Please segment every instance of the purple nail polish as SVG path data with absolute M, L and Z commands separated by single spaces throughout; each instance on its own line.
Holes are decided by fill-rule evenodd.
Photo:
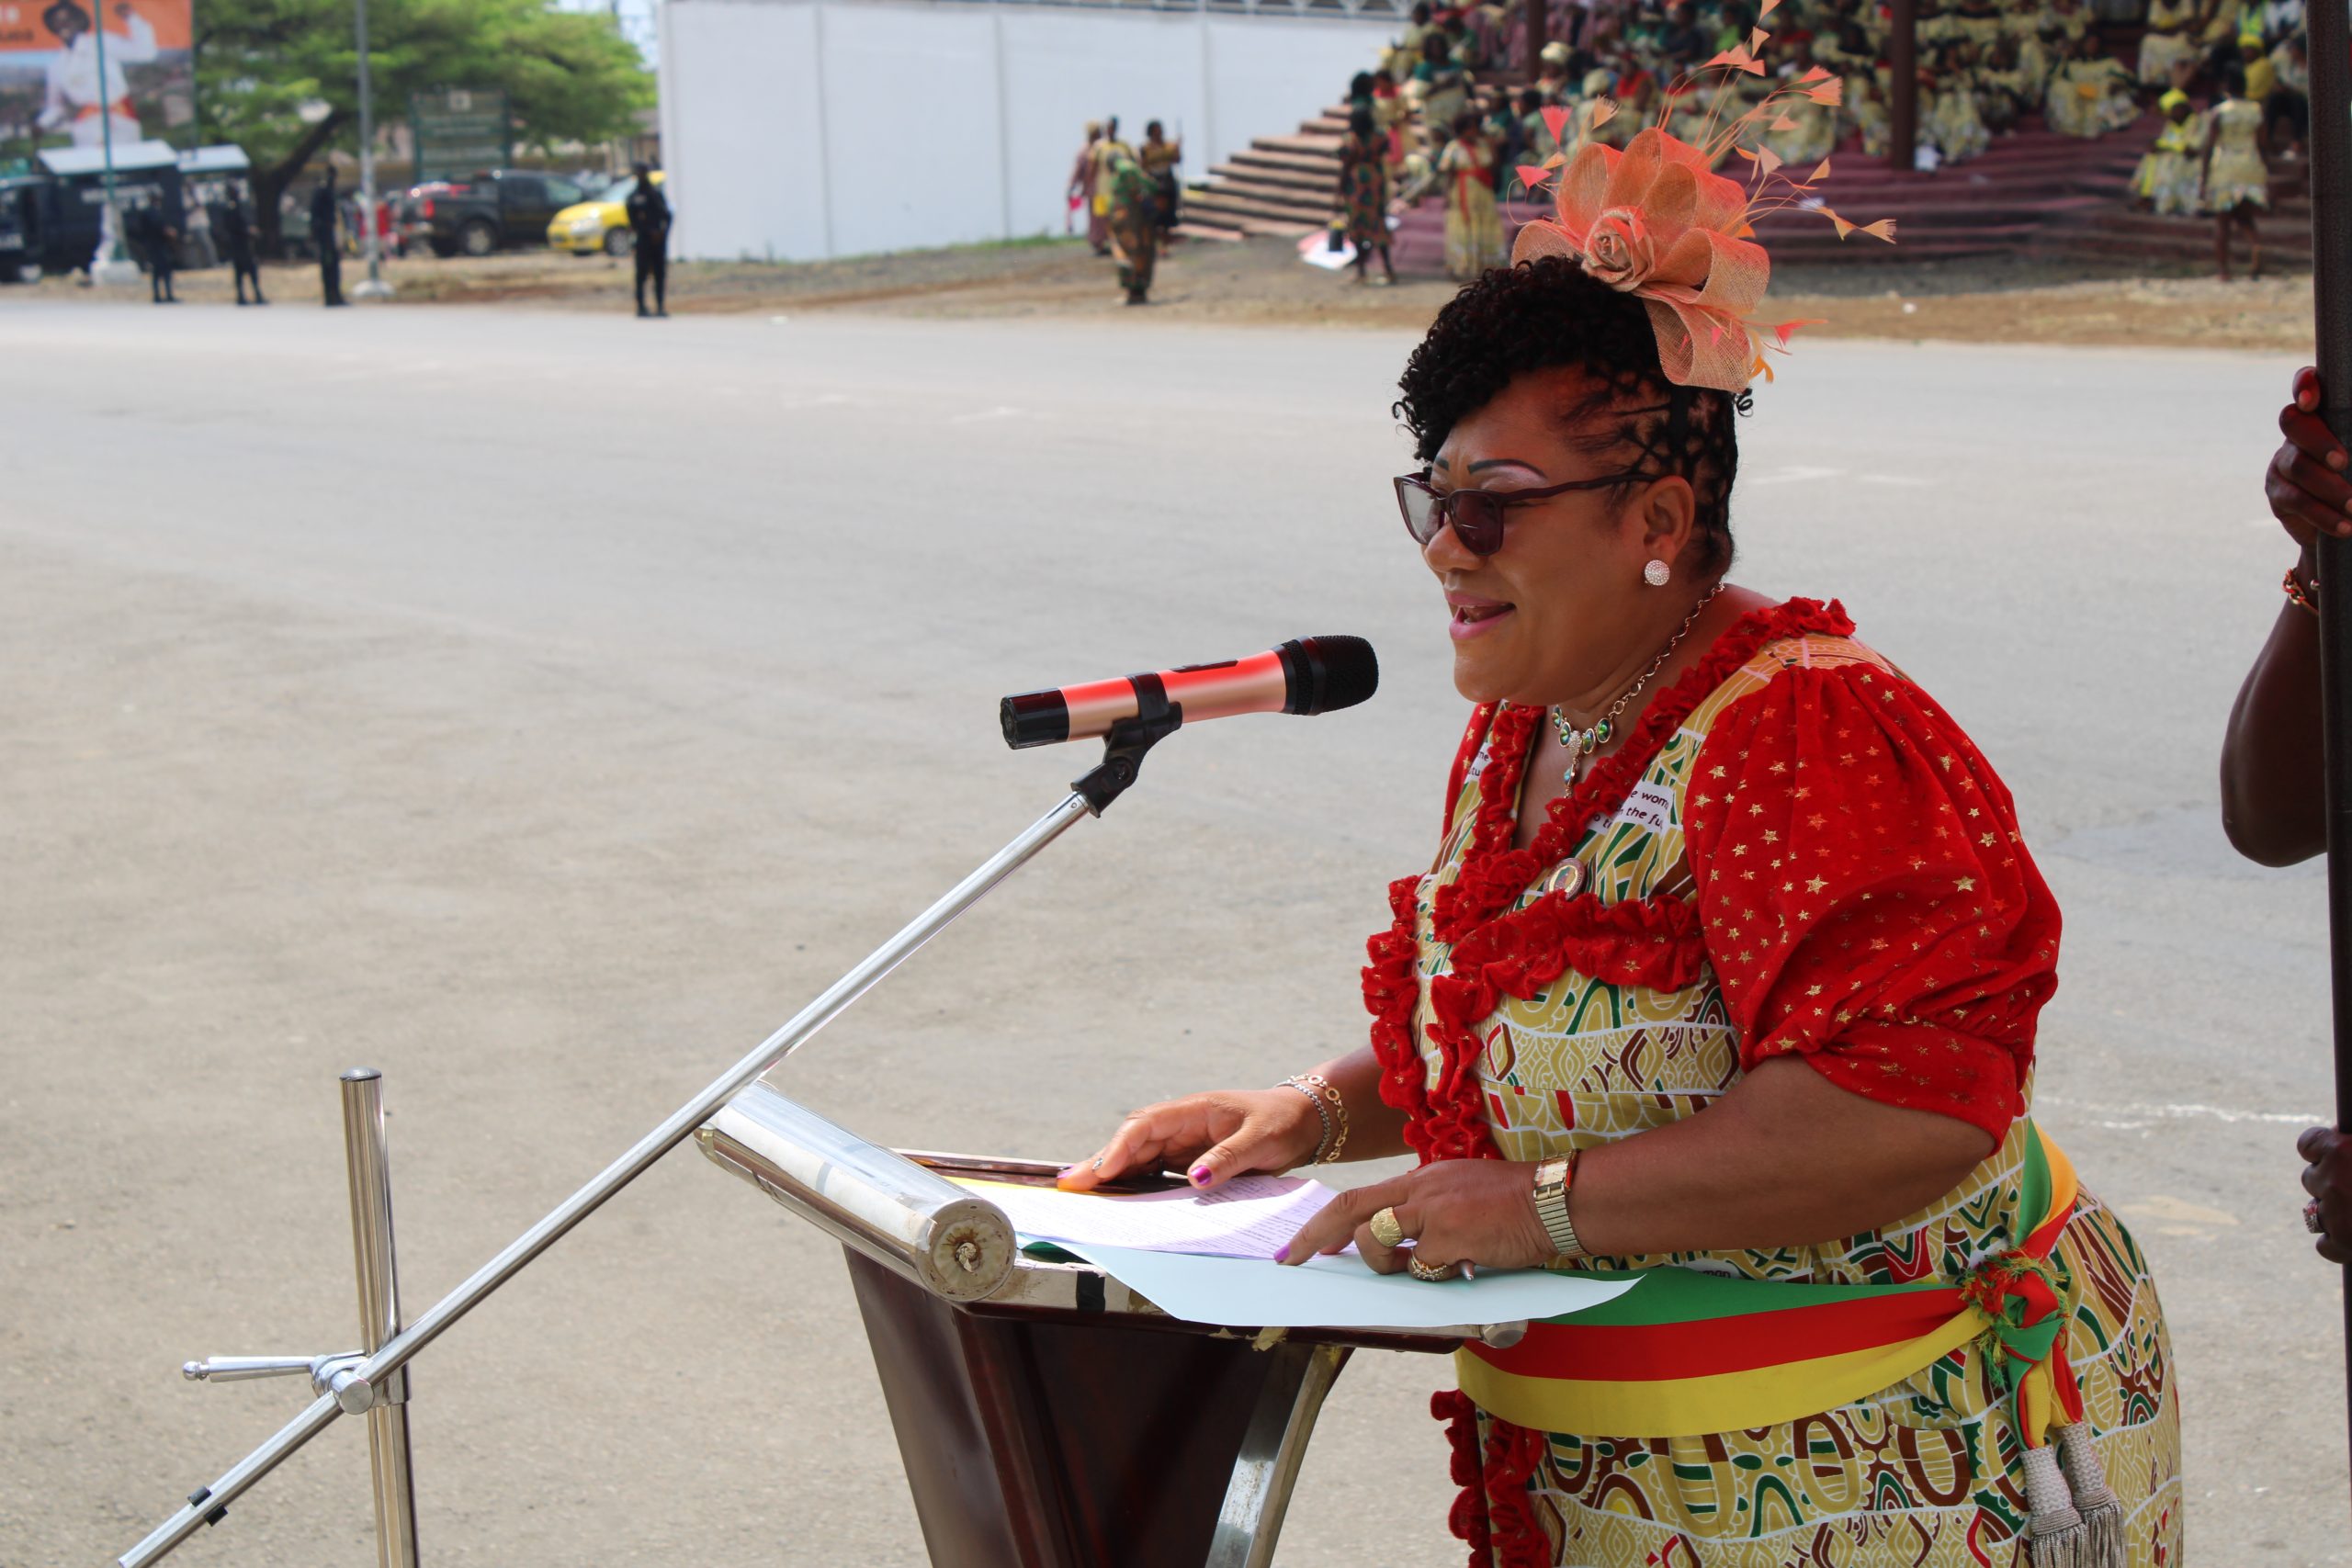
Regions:
M 1287 1262 L 1290 1251 L 1289 1247 L 1285 1245 L 1274 1254 L 1274 1260 L 1279 1263 Z
M 1189 1179 L 1196 1186 L 1205 1185 L 1209 1180 L 1213 1173 L 1209 1168 L 1204 1164 L 1194 1166 L 1188 1173 Z

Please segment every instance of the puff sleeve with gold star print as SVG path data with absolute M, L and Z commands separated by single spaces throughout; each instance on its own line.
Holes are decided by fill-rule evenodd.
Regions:
M 1997 1142 L 2020 1110 L 2040 1010 L 2054 989 L 2061 919 L 2052 897 L 2020 840 L 2010 795 L 1973 743 L 1930 697 L 1885 666 L 1850 663 L 1787 668 L 1718 718 L 1698 760 L 1686 832 L 1707 948 L 1741 1039 L 1743 1069 L 1777 1055 L 1798 1055 L 1840 1088 L 1879 1102 L 1941 1112 L 1983 1128 Z

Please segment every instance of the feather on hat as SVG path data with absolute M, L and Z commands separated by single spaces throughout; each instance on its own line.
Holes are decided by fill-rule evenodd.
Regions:
M 1770 284 L 1770 257 L 1754 237 L 1755 217 L 1802 205 L 1829 220 L 1842 240 L 1857 231 L 1893 243 L 1894 220 L 1857 225 L 1820 204 L 1812 193 L 1831 169 L 1826 159 L 1801 180 L 1788 175 L 1770 148 L 1741 145 L 1748 137 L 1781 118 L 1776 103 L 1795 96 L 1833 107 L 1841 99 L 1842 81 L 1817 66 L 1775 90 L 1694 145 L 1655 126 L 1642 130 L 1623 152 L 1590 141 L 1570 160 L 1561 153 L 1517 172 L 1531 189 L 1556 181 L 1553 213 L 1521 227 L 1513 248 L 1514 263 L 1548 255 L 1572 256 L 1596 280 L 1642 299 L 1657 335 L 1662 371 L 1675 384 L 1744 391 L 1758 373 L 1772 378 L 1765 353 L 1783 350 L 1804 320 L 1758 326 L 1755 319 Z M 1725 51 L 1708 64 L 1730 81 L 1765 72 L 1757 51 L 1767 36 L 1759 27 L 1748 47 Z M 1714 172 L 1714 164 L 1734 152 L 1754 165 L 1748 184 Z M 1596 130 L 1616 108 L 1604 98 L 1591 122 Z M 1710 126 L 1727 95 L 1719 92 Z

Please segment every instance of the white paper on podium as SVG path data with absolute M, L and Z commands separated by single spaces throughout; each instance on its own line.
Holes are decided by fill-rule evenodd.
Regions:
M 1069 1242 L 1057 1242 L 1176 1317 L 1193 1322 L 1237 1327 L 1324 1327 L 1435 1328 L 1549 1318 L 1596 1307 L 1636 1287 L 1637 1282 L 1538 1270 L 1482 1272 L 1475 1279 L 1424 1282 L 1406 1273 L 1377 1275 L 1354 1254 L 1314 1258 L 1294 1268 L 1263 1259 L 1213 1257 Z
M 1337 1193 L 1316 1180 L 1256 1173 L 1237 1178 L 1206 1194 L 1185 1189 L 1143 1194 L 1108 1196 L 956 1176 L 951 1179 L 998 1206 L 1022 1236 L 1067 1244 L 1092 1243 L 1119 1247 L 1170 1251 L 1231 1258 L 1270 1259 Z

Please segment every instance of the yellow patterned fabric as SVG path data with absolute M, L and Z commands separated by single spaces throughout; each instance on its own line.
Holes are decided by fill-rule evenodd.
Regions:
M 1689 1438 L 1638 1439 L 1597 1433 L 1548 1435 L 1529 1493 L 1555 1568 L 2026 1568 L 2023 1444 L 1973 1344 L 1864 1400 L 1778 1427 Z M 1608 984 L 1571 971 L 1529 1000 L 1508 998 L 1478 1026 L 1480 1087 L 1495 1140 L 1506 1159 L 1529 1161 L 1629 1136 L 1702 1111 L 1740 1077 L 1738 1042 L 1713 968 L 1679 992 Z M 2108 1478 L 2124 1507 L 2132 1568 L 2177 1568 L 2183 1533 L 2177 1401 L 2164 1320 L 2146 1266 L 2126 1227 L 2086 1191 L 2051 1259 L 2068 1323 L 2065 1344 Z M 1939 1277 L 1957 1282 L 1980 1260 L 2018 1246 L 2026 1123 L 2022 1119 L 1969 1179 L 1935 1205 L 1878 1231 L 1822 1246 L 1594 1259 L 1566 1266 L 1614 1269 L 1679 1266 L 1760 1280 L 1824 1284 L 1887 1284 Z M 1556 867 L 1522 895 L 1521 906 L 1583 874 L 1605 902 L 1696 893 L 1683 838 L 1685 784 L 1717 719 L 1792 666 L 1892 668 L 1853 639 L 1815 633 L 1767 646 L 1697 706 L 1612 818 L 1592 825 L 1576 855 L 1585 869 Z M 1420 885 L 1416 928 L 1423 1030 L 1431 977 L 1447 972 L 1449 951 L 1431 930 L 1434 890 L 1459 875 L 1489 760 L 1482 751 L 1467 772 L 1436 868 Z
M 2233 97 L 2215 106 L 2209 113 L 2212 148 L 2210 164 L 2204 171 L 2205 208 L 2209 212 L 2228 213 L 2245 204 L 2262 209 L 2269 206 L 2268 175 L 2260 149 L 2259 135 L 2264 120 L 2264 110 L 2256 102 Z

